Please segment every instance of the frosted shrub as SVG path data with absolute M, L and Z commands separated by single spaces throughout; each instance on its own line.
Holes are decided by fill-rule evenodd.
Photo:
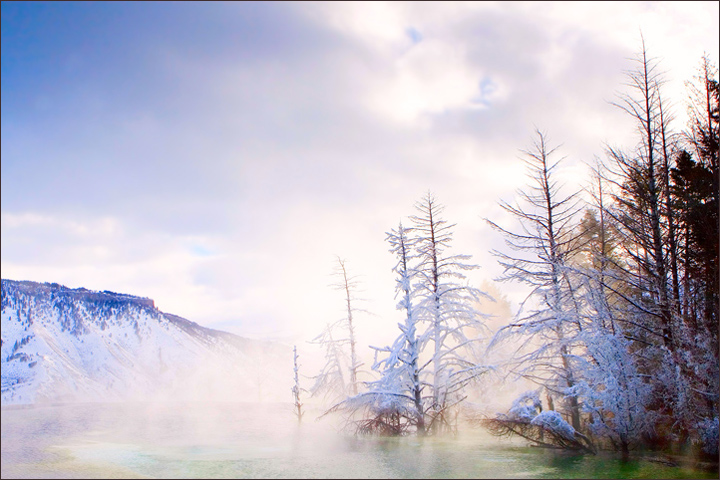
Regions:
M 574 440 L 576 432 L 573 427 L 564 420 L 558 412 L 551 410 L 540 412 L 530 423 L 533 425 L 537 425 L 559 436 L 569 440 Z
M 720 446 L 720 424 L 719 419 L 717 416 L 713 418 L 708 418 L 698 423 L 698 428 L 702 444 L 703 451 L 711 455 L 718 455 Z
M 526 392 L 516 399 L 513 403 L 507 415 L 508 419 L 530 422 L 534 419 L 537 414 L 542 411 L 541 402 L 539 398 L 539 392 L 536 390 Z

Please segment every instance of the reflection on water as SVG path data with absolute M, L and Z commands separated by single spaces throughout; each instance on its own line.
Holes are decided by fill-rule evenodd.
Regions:
M 2 460 L 1 474 L 3 478 L 68 478 L 89 477 L 104 478 L 151 477 L 176 478 L 553 478 L 718 478 L 709 473 L 666 466 L 642 460 L 622 462 L 614 455 L 578 456 L 527 447 L 522 443 L 496 439 L 476 430 L 467 430 L 455 438 L 357 438 L 337 433 L 327 422 L 314 422 L 311 418 L 299 426 L 292 416 L 292 405 L 210 404 L 83 404 L 2 409 Z

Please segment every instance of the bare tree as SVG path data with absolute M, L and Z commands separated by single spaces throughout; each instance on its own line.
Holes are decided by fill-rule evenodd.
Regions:
M 608 211 L 621 227 L 627 257 L 633 260 L 637 269 L 636 281 L 633 286 L 647 295 L 637 297 L 636 306 L 649 318 L 654 318 L 662 335 L 663 343 L 671 352 L 674 348 L 673 337 L 674 325 L 668 279 L 669 266 L 666 260 L 667 244 L 663 219 L 666 215 L 662 211 L 668 191 L 663 182 L 663 148 L 667 146 L 663 139 L 666 134 L 666 120 L 662 114 L 660 92 L 663 81 L 656 60 L 649 58 L 643 40 L 641 53 L 636 60 L 637 69 L 627 72 L 629 93 L 620 94 L 620 101 L 614 104 L 637 120 L 640 141 L 634 153 L 629 154 L 611 147 L 608 152 L 613 163 L 614 183 L 617 188 L 613 198 L 619 208 Z
M 302 404 L 300 401 L 300 394 L 301 390 L 299 382 L 299 372 L 298 359 L 297 348 L 294 344 L 293 349 L 294 377 L 294 385 L 292 389 L 293 396 L 294 400 L 294 412 L 297 417 L 299 423 L 301 423 L 304 412 L 302 410 Z
M 348 361 L 345 347 L 349 341 L 346 337 L 340 336 L 334 331 L 342 327 L 344 318 L 331 324 L 327 324 L 323 332 L 313 339 L 310 343 L 319 345 L 325 348 L 325 363 L 319 373 L 313 377 L 314 383 L 310 390 L 312 396 L 316 396 L 322 394 L 326 399 L 328 395 L 333 403 L 346 397 L 348 393 L 348 387 L 344 373 Z
M 486 366 L 477 364 L 477 344 L 480 339 L 470 335 L 484 330 L 483 317 L 475 308 L 480 297 L 491 297 L 468 285 L 462 272 L 476 267 L 462 263 L 470 256 L 444 254 L 452 238 L 451 227 L 439 217 L 442 208 L 429 193 L 416 207 L 423 215 L 411 218 L 417 226 L 412 229 L 399 228 L 388 233 L 387 238 L 398 260 L 394 270 L 397 274 L 396 293 L 403 296 L 397 307 L 405 313 L 405 323 L 397 323 L 401 332 L 392 345 L 375 349 L 376 357 L 373 369 L 381 375 L 378 380 L 367 382 L 368 390 L 349 397 L 334 405 L 325 413 L 340 412 L 346 414 L 346 426 L 354 426 L 356 433 L 368 434 L 399 435 L 415 429 L 416 434 L 439 433 L 446 429 L 454 430 L 458 404 L 464 400 L 463 392 L 466 386 L 488 370 Z
M 414 224 L 415 240 L 420 263 L 417 268 L 419 276 L 419 311 L 428 324 L 427 341 L 433 343 L 433 351 L 428 364 L 432 366 L 432 381 L 428 382 L 431 388 L 431 403 L 425 411 L 431 416 L 430 426 L 434 432 L 440 431 L 442 425 L 451 426 L 448 414 L 451 408 L 465 398 L 461 393 L 469 383 L 487 371 L 487 367 L 476 363 L 477 354 L 471 353 L 479 339 L 467 336 L 470 331 L 480 332 L 485 329 L 482 314 L 476 310 L 475 306 L 481 297 L 490 298 L 487 294 L 462 282 L 466 279 L 464 272 L 478 267 L 464 262 L 470 259 L 470 255 L 449 255 L 445 252 L 450 246 L 454 224 L 449 224 L 441 217 L 444 207 L 436 201 L 433 194 L 429 193 L 414 206 L 420 214 L 410 217 Z
M 335 274 L 340 280 L 332 286 L 337 289 L 341 290 L 345 293 L 345 297 L 347 312 L 346 322 L 349 338 L 348 336 L 350 351 L 350 364 L 349 368 L 350 372 L 350 387 L 352 395 L 357 395 L 358 389 L 357 371 L 361 365 L 358 360 L 356 349 L 355 331 L 353 321 L 353 314 L 356 310 L 353 306 L 352 302 L 356 299 L 354 294 L 358 284 L 357 277 L 349 276 L 345 264 L 345 260 L 337 256 L 337 265 Z
M 531 285 L 532 291 L 519 310 L 517 321 L 499 330 L 492 343 L 496 344 L 513 334 L 527 337 L 525 353 L 520 354 L 516 360 L 516 373 L 544 386 L 556 395 L 564 397 L 566 389 L 571 389 L 576 383 L 573 348 L 577 346 L 577 333 L 583 329 L 575 291 L 576 287 L 565 263 L 578 247 L 578 235 L 573 227 L 579 208 L 575 193 L 559 199 L 559 187 L 552 176 L 559 162 L 550 159 L 557 149 L 547 149 L 545 134 L 536 129 L 537 139 L 532 150 L 524 151 L 531 184 L 518 193 L 525 206 L 514 206 L 502 201 L 500 206 L 519 220 L 522 231 L 518 233 L 506 229 L 487 219 L 490 225 L 504 234 L 508 246 L 520 254 L 516 256 L 493 250 L 505 270 L 501 281 L 516 281 Z M 580 415 L 577 397 L 570 394 L 567 398 L 573 429 L 580 430 Z M 534 300 L 538 306 L 527 314 L 523 313 L 523 307 Z M 532 341 L 538 342 L 539 346 L 532 345 Z
M 395 402 L 409 403 L 412 407 L 401 407 L 394 410 L 403 409 L 412 412 L 411 424 L 415 425 L 418 435 L 425 435 L 425 424 L 422 392 L 424 387 L 420 378 L 421 374 L 420 355 L 425 337 L 418 332 L 419 312 L 415 304 L 417 291 L 416 283 L 418 271 L 414 262 L 417 258 L 413 250 L 417 239 L 407 237 L 413 230 L 404 228 L 400 222 L 397 230 L 392 230 L 386 234 L 386 239 L 391 245 L 390 251 L 397 256 L 397 263 L 393 270 L 397 274 L 396 285 L 396 296 L 401 293 L 402 297 L 396 308 L 405 312 L 405 323 L 397 323 L 401 333 L 396 339 L 392 346 L 381 348 L 373 347 L 376 351 L 376 359 L 373 369 L 379 371 L 381 376 L 379 380 L 369 384 L 371 391 L 391 393 Z M 377 360 L 378 353 L 386 354 L 384 358 Z
M 354 314 L 359 311 L 355 306 L 357 299 L 355 293 L 359 285 L 357 277 L 349 275 L 345 260 L 336 257 L 337 262 L 333 275 L 338 280 L 331 285 L 334 289 L 343 291 L 346 310 L 345 317 L 327 325 L 324 331 L 310 342 L 324 346 L 326 363 L 320 373 L 314 377 L 315 383 L 311 391 L 314 396 L 321 392 L 325 395 L 332 393 L 333 403 L 340 401 L 349 395 L 353 396 L 358 394 L 358 369 L 363 365 L 358 361 L 357 350 L 357 343 L 355 335 Z M 347 382 L 343 372 L 348 372 Z M 349 346 L 349 354 L 346 350 Z

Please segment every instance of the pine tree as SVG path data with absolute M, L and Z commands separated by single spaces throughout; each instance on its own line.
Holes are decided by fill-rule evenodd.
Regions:
M 720 168 L 718 160 L 720 145 L 720 88 L 717 69 L 710 61 L 708 57 L 704 56 L 701 63 L 700 72 L 694 83 L 687 84 L 691 94 L 689 111 L 690 115 L 690 124 L 686 135 L 695 154 L 697 164 L 693 165 L 685 159 L 684 168 L 678 168 L 678 177 L 683 177 L 684 187 L 690 190 L 695 198 L 685 204 L 688 209 L 686 213 L 689 248 L 697 255 L 696 267 L 693 273 L 702 286 L 698 293 L 700 298 L 704 328 L 714 339 L 713 348 L 717 351 L 718 309 L 720 290 L 720 263 L 718 255 L 720 251 Z M 683 195 L 683 190 L 677 189 L 679 195 Z

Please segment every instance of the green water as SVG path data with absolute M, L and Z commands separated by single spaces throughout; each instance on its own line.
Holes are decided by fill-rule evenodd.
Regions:
M 2 409 L 2 478 L 398 478 L 717 478 L 717 474 L 664 465 L 640 457 L 624 463 L 614 454 L 576 455 L 528 447 L 523 442 L 493 438 L 480 430 L 466 429 L 456 437 L 434 438 L 358 438 L 338 433 L 330 422 L 315 422 L 310 413 L 299 427 L 289 405 L 210 404 L 85 404 Z

